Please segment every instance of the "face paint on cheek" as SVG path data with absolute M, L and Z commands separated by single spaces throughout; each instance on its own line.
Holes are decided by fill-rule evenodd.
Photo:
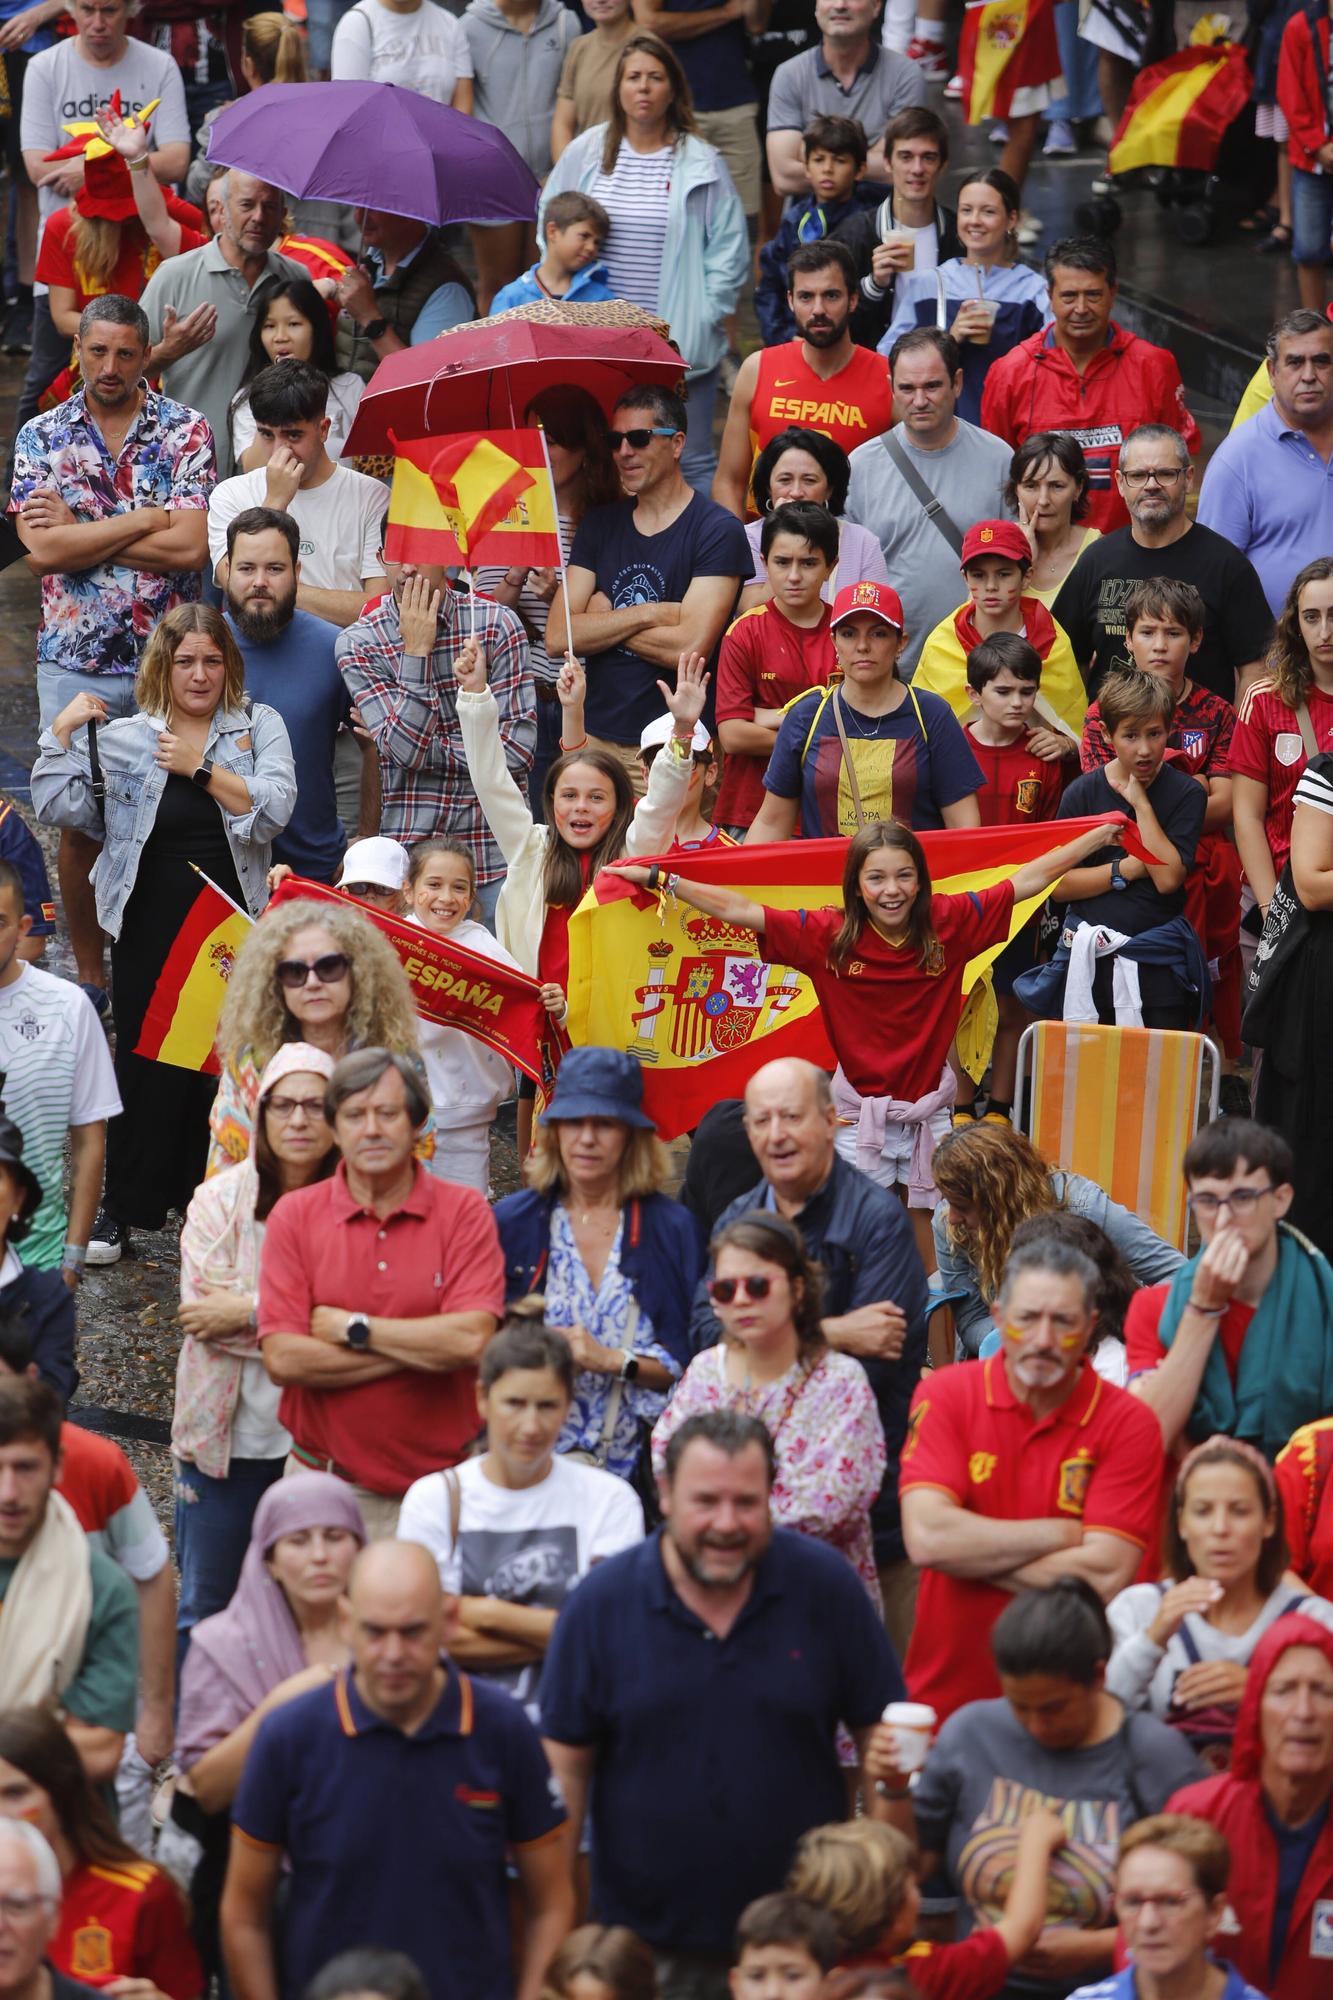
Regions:
M 1077 1332 L 1060 1336 L 1058 1343 L 1061 1349 L 1065 1351 L 1071 1351 L 1081 1343 L 1083 1336 L 1081 1332 Z
M 1010 1323 L 1005 1323 L 1001 1329 L 1002 1336 L 1009 1341 L 1017 1343 L 1022 1341 L 1026 1337 L 1025 1330 L 1015 1326 Z

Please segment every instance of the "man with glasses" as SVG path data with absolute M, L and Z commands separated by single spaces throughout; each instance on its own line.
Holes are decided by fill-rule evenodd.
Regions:
M 989 369 L 983 391 L 981 426 L 1016 448 L 1038 432 L 1060 431 L 1075 439 L 1085 454 L 1089 476 L 1087 525 L 1105 532 L 1126 524 L 1126 508 L 1113 479 L 1123 439 L 1144 421 L 1163 424 L 1180 434 L 1192 454 L 1200 449 L 1200 433 L 1186 405 L 1179 368 L 1173 355 L 1112 321 L 1117 285 L 1116 255 L 1109 240 L 1079 236 L 1055 243 L 1045 261 L 1054 322 L 1012 349 Z
M 641 731 L 662 712 L 659 678 L 673 680 L 681 654 L 698 651 L 711 662 L 754 563 L 744 531 L 735 516 L 691 488 L 679 470 L 687 423 L 685 402 L 667 389 L 635 388 L 625 393 L 612 412 L 610 437 L 625 499 L 587 511 L 576 532 L 566 572 L 573 651 L 587 660 L 586 742 L 615 756 L 623 765 L 637 797 L 645 794 L 646 782 L 638 755 Z M 556 588 L 546 627 L 545 646 L 552 659 L 562 657 L 568 644 L 564 588 Z
M 1266 341 L 1267 366 L 1274 390 L 1271 402 L 1226 437 L 1207 467 L 1200 494 L 1198 520 L 1230 539 L 1253 562 L 1274 615 L 1278 614 L 1293 576 L 1302 566 L 1333 548 L 1333 328 L 1322 313 L 1301 307 L 1280 319 Z
M 1194 586 L 1205 605 L 1203 637 L 1189 667 L 1190 681 L 1234 705 L 1241 687 L 1258 670 L 1271 635 L 1272 619 L 1260 580 L 1251 562 L 1222 534 L 1190 520 L 1186 505 L 1195 474 L 1185 440 L 1169 425 L 1148 422 L 1133 430 L 1122 444 L 1115 481 L 1130 518 L 1128 526 L 1113 530 L 1085 548 L 1061 587 L 1052 614 L 1068 635 L 1092 695 L 1108 673 L 1133 666 L 1124 612 L 1136 584 L 1165 576 Z
M 431 1108 L 428 1092 L 414 1064 L 381 1048 L 364 1048 L 337 1063 L 324 1102 L 342 1156 L 334 1177 L 282 1196 L 267 1221 L 260 1265 L 258 1330 L 264 1367 L 283 1390 L 279 1419 L 293 1438 L 291 1470 L 328 1471 L 352 1484 L 372 1539 L 393 1537 L 403 1496 L 415 1480 L 463 1458 L 477 1431 L 476 1364 L 504 1309 L 504 1264 L 496 1227 L 484 1197 L 432 1174 L 414 1156 L 414 1145 Z
M 63 1885 L 60 1864 L 45 1836 L 27 1821 L 7 1817 L 0 1820 L 0 1915 L 3 1919 L 4 1942 L 0 1949 L 0 2000 L 76 2000 L 97 1990 L 56 1970 L 46 1956 L 60 1926 Z
M 1182 1161 L 1191 1212 L 1204 1248 L 1168 1284 L 1141 1289 L 1131 1301 L 1124 1328 L 1131 1389 L 1157 1416 L 1168 1452 L 1219 1434 L 1241 1438 L 1274 1458 L 1297 1428 L 1333 1411 L 1333 1272 L 1323 1255 L 1285 1220 L 1294 1199 L 1291 1149 L 1278 1133 L 1247 1118 L 1221 1117 L 1196 1134 Z

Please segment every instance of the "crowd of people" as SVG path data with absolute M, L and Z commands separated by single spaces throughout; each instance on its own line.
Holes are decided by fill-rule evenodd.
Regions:
M 950 132 L 932 90 L 986 117 L 973 36 L 953 77 L 942 2 L 666 0 L 323 0 L 256 14 L 46 0 L 0 7 L 19 294 L 2 345 L 27 357 L 9 471 L 12 554 L 39 583 L 32 815 L 0 798 L 0 1987 L 0 1999 L 247 2000 L 1317 2000 L 1333 1986 L 1333 1085 L 1322 1044 L 1322 966 L 1333 967 L 1333 324 L 1323 310 L 1329 226 L 1328 20 L 1278 8 L 1255 76 L 1258 137 L 1291 147 L 1252 232 L 1297 261 L 1303 305 L 1278 320 L 1234 428 L 1206 461 L 1175 357 L 1116 319 L 1121 240 L 1043 234 L 1022 195 L 1031 156 L 1105 145 L 1135 70 L 1170 47 L 1169 9 L 1031 6 L 995 166 L 949 176 Z M 549 381 L 513 417 L 544 432 L 562 562 L 469 570 L 401 555 L 385 461 L 356 452 L 358 411 L 381 362 L 493 315 L 566 306 L 618 323 L 627 304 L 666 327 L 681 371 L 607 392 Z M 570 1038 L 572 915 L 605 870 L 669 910 L 697 910 L 812 995 L 833 1061 L 769 1050 L 668 1150 L 635 1052 Z M 456 227 L 289 191 L 209 154 L 237 97 L 280 108 L 324 79 L 409 92 L 502 130 L 534 177 L 531 218 Z M 1185 1186 L 1184 1230 L 1038 1143 L 1022 1034 L 1040 1019 L 1213 1052 L 1215 1087 L 1159 1176 Z M 118 1445 L 72 1421 L 84 1275 L 180 1232 L 172 1543 Z M 561 1050 L 552 1075 L 419 1008 L 401 938 L 516 978 Z M 201 878 L 241 917 L 211 1055 L 164 1061 L 159 993 L 191 963 Z M 769 892 L 779 846 L 824 840 L 838 857 L 821 907 Z M 932 887 L 931 856 L 986 829 L 978 885 Z M 38 963 L 61 927 L 75 977 Z M 55 845 L 59 904 L 30 817 Z M 492 1143 L 515 1133 L 519 1186 Z M 762 342 L 741 354 L 749 292 Z

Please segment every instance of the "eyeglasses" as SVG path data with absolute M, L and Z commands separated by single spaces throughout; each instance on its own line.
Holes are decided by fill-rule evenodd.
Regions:
M 1143 470 L 1130 471 L 1120 468 L 1121 476 L 1130 488 L 1139 488 L 1152 481 L 1165 488 L 1173 485 L 1186 476 L 1186 468 L 1178 466 L 1174 468 L 1150 468 Z
M 1150 1907 L 1156 1907 L 1162 1915 L 1174 1917 L 1183 1913 L 1201 1892 L 1196 1890 L 1169 1892 L 1158 1894 L 1137 1894 L 1117 1895 L 1115 1908 L 1121 1917 L 1137 1917 Z
M 336 982 L 346 977 L 350 969 L 350 960 L 345 953 L 329 953 L 321 956 L 312 962 L 291 960 L 278 962 L 275 973 L 281 986 L 288 990 L 295 990 L 304 987 L 312 974 L 319 984 L 325 985 Z
M 1187 1198 L 1187 1206 L 1195 1217 L 1214 1218 L 1225 1206 L 1234 1216 L 1241 1217 L 1249 1215 L 1263 1197 L 1275 1191 L 1273 1184 L 1258 1188 L 1240 1187 L 1223 1196 L 1208 1192 L 1192 1194 Z
M 312 1122 L 324 1119 L 325 1112 L 323 1097 L 296 1098 L 274 1094 L 266 1100 L 266 1109 L 281 1121 L 287 1121 L 299 1113 Z
M 730 1305 L 735 1299 L 739 1291 L 749 1301 L 762 1301 L 768 1297 L 772 1289 L 773 1280 L 767 1275 L 752 1275 L 739 1278 L 715 1278 L 709 1282 L 708 1293 L 713 1302 L 723 1305 Z
M 675 428 L 670 426 L 654 426 L 650 428 L 636 428 L 624 431 L 612 428 L 607 432 L 613 454 L 624 444 L 637 451 L 645 449 L 654 436 L 673 437 L 679 434 Z
M 53 1906 L 53 1898 L 38 1896 L 0 1896 L 0 1915 L 8 1922 L 23 1923 L 31 1920 L 41 1912 Z

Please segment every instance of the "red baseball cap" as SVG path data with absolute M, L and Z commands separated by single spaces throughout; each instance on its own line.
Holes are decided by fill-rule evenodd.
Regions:
M 970 562 L 984 556 L 1004 557 L 1030 567 L 1032 562 L 1032 551 L 1026 535 L 1016 522 L 1000 519 L 976 522 L 968 530 L 964 538 L 959 567 L 965 569 Z
M 901 633 L 905 629 L 903 607 L 898 593 L 889 586 L 870 581 L 862 581 L 840 589 L 834 601 L 830 623 L 831 630 L 851 616 L 866 613 L 876 616 Z

